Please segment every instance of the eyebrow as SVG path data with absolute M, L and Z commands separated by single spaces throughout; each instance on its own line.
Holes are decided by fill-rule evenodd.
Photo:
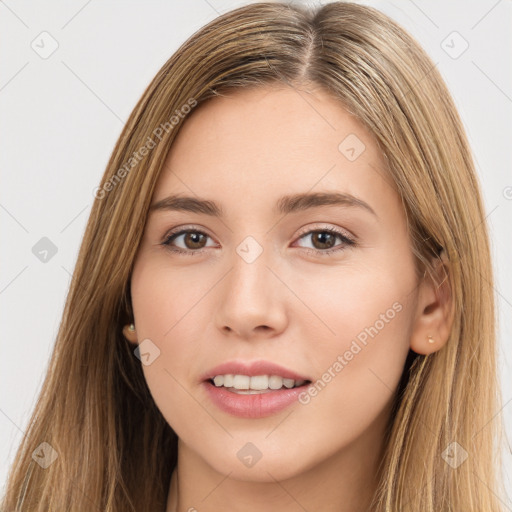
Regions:
M 273 211 L 284 215 L 313 208 L 325 206 L 338 206 L 362 208 L 378 217 L 374 210 L 365 202 L 359 198 L 347 193 L 331 192 L 320 192 L 316 193 L 302 193 L 284 196 L 277 201 Z M 159 211 L 183 211 L 201 214 L 221 218 L 225 215 L 221 206 L 211 200 L 204 199 L 176 194 L 167 197 L 154 203 L 150 207 L 150 212 Z

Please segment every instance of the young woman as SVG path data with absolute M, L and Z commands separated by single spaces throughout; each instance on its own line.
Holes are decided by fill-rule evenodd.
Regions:
M 203 511 L 235 510 L 412 511 L 501 511 L 497 411 L 501 399 L 497 380 L 492 268 L 481 194 L 465 132 L 448 90 L 431 60 L 407 32 L 374 8 L 348 3 L 331 3 L 314 9 L 262 2 L 227 12 L 197 32 L 163 66 L 135 107 L 117 143 L 96 194 L 44 386 L 8 480 L 2 510 Z

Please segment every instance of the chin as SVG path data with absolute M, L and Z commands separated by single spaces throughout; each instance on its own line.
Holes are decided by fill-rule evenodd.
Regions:
M 240 481 L 268 483 L 273 483 L 276 481 L 283 481 L 295 477 L 301 473 L 301 468 L 294 465 L 292 460 L 285 462 L 288 467 L 284 467 L 285 461 L 281 460 L 267 460 L 265 463 L 262 459 L 251 468 L 235 465 L 226 466 L 224 473 L 229 474 L 229 478 Z
M 227 449 L 218 454 L 209 454 L 214 456 L 205 458 L 206 462 L 216 471 L 225 475 L 229 474 L 229 478 L 240 481 L 268 483 L 290 479 L 309 469 L 307 468 L 315 465 L 313 460 L 308 466 L 303 453 L 295 453 L 289 446 L 281 448 L 262 448 L 260 452 L 254 445 L 244 443 L 240 449 L 238 442 L 235 450 Z

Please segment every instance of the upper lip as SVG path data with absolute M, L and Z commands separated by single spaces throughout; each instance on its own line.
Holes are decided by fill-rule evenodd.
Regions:
M 271 362 L 263 360 L 253 361 L 252 362 L 246 361 L 235 360 L 233 361 L 228 361 L 215 367 L 203 374 L 201 380 L 205 381 L 213 378 L 218 375 L 226 375 L 230 374 L 237 375 L 257 376 L 264 375 L 274 375 L 279 376 L 297 381 L 304 380 L 311 380 L 307 376 L 303 376 L 289 369 Z

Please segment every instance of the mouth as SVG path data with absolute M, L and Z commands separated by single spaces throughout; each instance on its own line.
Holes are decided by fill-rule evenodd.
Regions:
M 213 405 L 229 415 L 247 419 L 257 419 L 267 417 L 279 413 L 293 404 L 297 404 L 311 381 L 302 379 L 297 381 L 273 375 L 261 375 L 251 376 L 236 374 L 223 374 L 208 379 L 203 382 L 205 391 Z M 255 387 L 264 389 L 252 389 Z
M 309 377 L 270 361 L 260 360 L 254 361 L 232 360 L 221 364 L 211 369 L 200 377 L 205 392 L 212 404 L 227 414 L 241 418 L 254 419 L 262 418 L 279 413 L 293 404 L 299 402 L 301 396 L 312 381 Z

